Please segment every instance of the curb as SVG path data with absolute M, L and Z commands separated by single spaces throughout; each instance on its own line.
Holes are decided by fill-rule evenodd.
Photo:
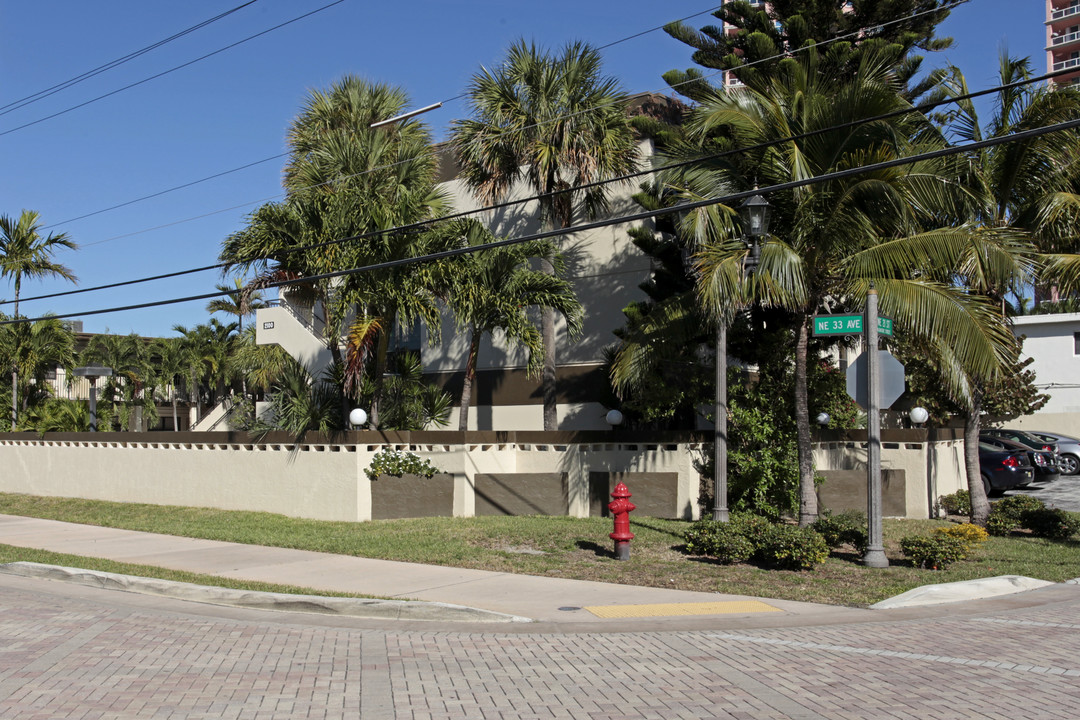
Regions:
M 0 565 L 0 573 L 24 577 L 62 581 L 92 587 L 160 596 L 189 601 L 251 609 L 307 613 L 377 619 L 486 623 L 531 623 L 533 619 L 464 606 L 434 602 L 333 597 L 238 590 L 36 563 L 16 562 Z

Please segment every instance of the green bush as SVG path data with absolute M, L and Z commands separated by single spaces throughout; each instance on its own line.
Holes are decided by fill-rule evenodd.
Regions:
M 943 570 L 951 563 L 962 560 L 967 557 L 969 546 L 963 538 L 941 533 L 931 536 L 908 536 L 901 539 L 900 545 L 904 555 L 912 560 L 918 567 L 939 570 Z
M 826 560 L 830 551 L 823 537 L 811 528 L 784 524 L 775 524 L 769 526 L 760 544 L 757 556 L 763 563 L 783 569 L 800 570 L 810 569 Z
M 416 475 L 429 478 L 440 472 L 440 469 L 429 461 L 421 459 L 416 453 L 396 450 L 390 448 L 377 452 L 373 457 L 371 463 L 364 471 L 372 481 L 376 481 L 379 475 L 387 475 L 400 477 L 407 474 Z
M 1014 530 L 1021 527 L 1024 513 L 1044 509 L 1045 505 L 1041 500 L 1027 495 L 1015 495 L 997 501 L 992 504 L 986 527 L 988 533 L 997 536 L 1006 536 Z
M 730 525 L 751 544 L 755 554 L 760 549 L 762 542 L 773 522 L 758 514 L 746 512 L 730 513 Z
M 861 554 L 865 552 L 868 545 L 867 528 L 867 518 L 864 512 L 856 510 L 847 510 L 835 515 L 827 513 L 822 515 L 811 526 L 815 531 L 822 535 L 827 545 L 832 549 L 847 544 L 852 546 Z
M 950 515 L 971 515 L 971 509 L 970 496 L 967 490 L 962 489 L 950 494 L 940 496 L 938 500 L 938 506 Z
M 743 562 L 752 557 L 755 551 L 755 545 L 740 533 L 740 528 L 730 523 L 723 523 L 709 519 L 696 522 L 685 533 L 687 553 L 709 556 L 725 564 L 733 564 Z
M 1080 530 L 1080 516 L 1057 508 L 1043 508 L 1023 511 L 1020 522 L 1021 526 L 1030 530 L 1034 536 L 1055 540 L 1067 540 Z

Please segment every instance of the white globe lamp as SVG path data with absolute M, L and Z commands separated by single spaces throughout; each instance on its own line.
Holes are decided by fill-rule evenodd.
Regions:
M 350 424 L 355 427 L 361 426 L 367 422 L 368 416 L 365 410 L 361 408 L 354 408 L 349 415 Z

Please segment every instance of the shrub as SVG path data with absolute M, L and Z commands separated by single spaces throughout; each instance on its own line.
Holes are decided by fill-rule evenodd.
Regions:
M 824 538 L 811 528 L 784 524 L 775 524 L 769 526 L 759 546 L 758 557 L 765 563 L 783 569 L 801 570 L 810 569 L 826 560 L 829 552 Z
M 731 523 L 722 523 L 710 519 L 697 521 L 685 533 L 687 551 L 692 554 L 709 556 L 725 564 L 732 564 L 742 562 L 750 558 L 755 552 L 754 544 L 741 533 L 739 528 Z
M 831 548 L 835 548 L 845 544 L 853 546 L 860 554 L 865 552 L 868 545 L 867 529 L 867 518 L 864 512 L 856 510 L 847 510 L 835 515 L 825 513 L 811 526 L 815 531 L 822 535 L 827 545 Z
M 729 523 L 735 531 L 743 537 L 752 545 L 754 554 L 758 552 L 769 529 L 775 524 L 761 515 L 747 512 L 730 513 L 730 519 Z
M 429 479 L 441 470 L 429 461 L 423 460 L 416 454 L 409 452 L 390 449 L 386 449 L 378 452 L 373 456 L 371 464 L 364 471 L 371 480 L 376 480 L 379 475 L 389 475 L 399 477 L 407 474 L 418 475 Z
M 971 515 L 971 509 L 970 496 L 967 490 L 962 489 L 950 494 L 940 496 L 938 500 L 938 506 L 950 515 Z
M 908 536 L 901 539 L 900 545 L 904 555 L 911 559 L 918 567 L 939 570 L 945 569 L 951 563 L 962 560 L 967 556 L 969 546 L 963 538 L 941 533 L 931 536 Z
M 969 523 L 964 523 L 942 528 L 938 528 L 934 531 L 935 536 L 946 536 L 958 538 L 965 542 L 968 547 L 969 551 L 980 545 L 988 540 L 989 536 L 986 530 L 976 525 Z
M 1005 536 L 1022 526 L 1022 516 L 1027 512 L 1044 509 L 1045 505 L 1041 500 L 1027 495 L 1015 495 L 997 501 L 992 504 L 986 528 L 990 535 Z
M 1043 508 L 1024 511 L 1021 516 L 1021 526 L 1030 530 L 1034 536 L 1055 540 L 1067 540 L 1080 530 L 1080 516 L 1070 513 L 1058 508 Z

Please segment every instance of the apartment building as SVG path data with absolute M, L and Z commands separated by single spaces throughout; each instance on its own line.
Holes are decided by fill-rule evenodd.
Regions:
M 1076 70 L 1055 78 L 1052 82 L 1059 85 L 1080 83 L 1080 0 L 1046 0 L 1047 71 L 1054 71 L 1072 69 Z

